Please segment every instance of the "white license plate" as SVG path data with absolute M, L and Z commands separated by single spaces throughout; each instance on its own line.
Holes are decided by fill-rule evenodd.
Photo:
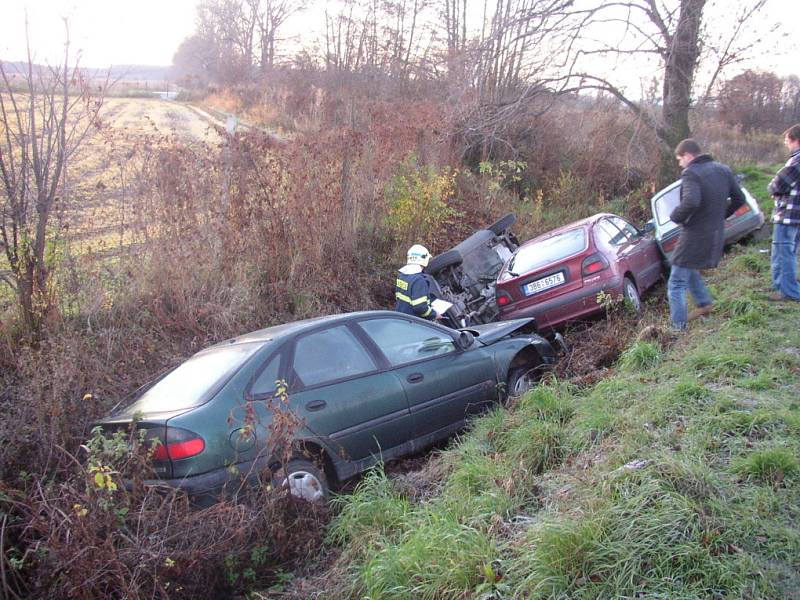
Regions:
M 554 274 L 529 283 L 524 286 L 523 287 L 525 294 L 529 296 L 550 288 L 563 284 L 565 282 L 565 278 L 563 272 L 559 272 Z

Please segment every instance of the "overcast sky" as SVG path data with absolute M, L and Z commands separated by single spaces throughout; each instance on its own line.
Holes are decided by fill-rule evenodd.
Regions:
M 90 67 L 103 67 L 122 64 L 169 65 L 178 46 L 193 31 L 196 0 L 1 0 L 3 17 L 0 21 L 0 59 L 19 60 L 25 57 L 25 10 L 27 9 L 32 50 L 38 60 L 54 62 L 63 50 L 64 28 L 62 17 L 68 16 L 72 51 L 81 51 L 81 64 Z
M 0 59 L 19 60 L 25 57 L 24 19 L 27 8 L 32 51 L 39 62 L 56 62 L 63 50 L 64 28 L 61 16 L 69 17 L 72 51 L 81 51 L 81 65 L 89 67 L 129 64 L 152 65 L 170 65 L 178 45 L 193 31 L 195 8 L 200 0 L 1 0 L 3 17 L 0 21 Z M 746 66 L 777 72 L 780 76 L 800 73 L 800 40 L 787 32 L 796 29 L 800 20 L 800 0 L 769 0 L 767 17 L 791 23 L 785 35 L 775 41 L 773 52 L 766 52 Z M 309 10 L 294 25 L 307 32 L 322 29 L 325 0 L 309 0 Z M 709 7 L 718 4 L 724 7 L 729 0 L 710 0 Z

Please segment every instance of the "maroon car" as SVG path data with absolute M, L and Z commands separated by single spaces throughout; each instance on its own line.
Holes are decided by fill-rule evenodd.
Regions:
M 640 296 L 661 278 L 664 266 L 663 259 L 653 235 L 644 233 L 620 216 L 603 213 L 569 224 L 530 240 L 518 248 L 500 272 L 496 287 L 496 301 L 502 319 L 534 316 L 540 329 L 552 329 L 566 322 L 602 312 L 604 308 L 597 295 L 602 292 L 615 298 L 626 298 L 638 312 L 640 308 Z

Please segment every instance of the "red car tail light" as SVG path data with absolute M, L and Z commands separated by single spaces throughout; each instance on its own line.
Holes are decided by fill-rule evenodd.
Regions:
M 737 209 L 733 214 L 732 216 L 737 217 L 741 216 L 748 213 L 751 209 L 749 205 L 745 203 Z
M 584 259 L 581 268 L 582 276 L 585 277 L 599 272 L 609 267 L 609 263 L 603 255 L 599 253 L 595 253 Z
M 203 452 L 205 448 L 205 443 L 202 437 L 193 432 L 184 429 L 167 427 L 167 439 L 165 443 L 158 443 L 154 446 L 153 457 L 154 461 L 178 460 L 195 456 Z
M 507 292 L 503 291 L 497 291 L 496 296 L 496 302 L 498 306 L 505 306 L 511 303 L 511 297 Z
M 678 236 L 676 236 L 662 243 L 663 251 L 666 252 L 670 252 L 675 249 L 678 243 Z

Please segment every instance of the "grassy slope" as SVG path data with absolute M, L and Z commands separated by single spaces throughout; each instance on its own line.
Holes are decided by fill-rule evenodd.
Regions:
M 365 478 L 354 494 L 340 498 L 341 510 L 330 528 L 330 543 L 342 548 L 336 583 L 328 578 L 324 597 L 413 598 L 602 598 L 617 597 L 685 598 L 704 597 L 800 598 L 800 312 L 797 307 L 767 302 L 769 263 L 762 244 L 735 248 L 709 279 L 718 302 L 717 311 L 671 344 L 638 341 L 623 355 L 616 374 L 591 388 L 577 389 L 556 381 L 531 392 L 512 410 L 500 409 L 480 419 L 465 438 L 444 453 L 437 465 L 442 477 L 434 493 L 421 501 L 377 470 Z M 764 176 L 748 178 L 748 187 L 758 194 L 764 189 Z

